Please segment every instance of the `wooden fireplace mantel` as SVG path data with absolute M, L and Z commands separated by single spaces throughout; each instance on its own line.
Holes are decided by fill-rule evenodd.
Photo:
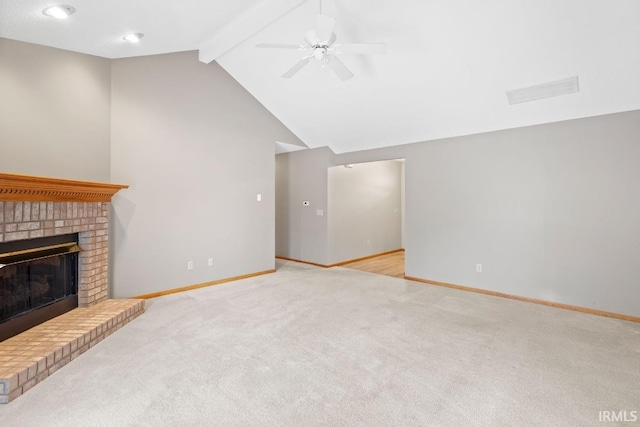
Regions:
M 128 188 L 128 185 L 124 185 L 96 182 L 80 181 L 13 174 L 0 173 L 0 201 L 46 201 L 93 202 L 110 202 L 112 196 L 120 190 Z

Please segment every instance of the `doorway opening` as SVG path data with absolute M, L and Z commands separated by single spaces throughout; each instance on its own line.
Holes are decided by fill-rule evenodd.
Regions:
M 328 228 L 330 264 L 401 278 L 404 278 L 405 254 L 405 159 L 400 159 L 388 160 L 336 166 L 328 168 Z

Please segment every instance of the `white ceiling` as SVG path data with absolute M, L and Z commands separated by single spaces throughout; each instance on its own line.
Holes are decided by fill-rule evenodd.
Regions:
M 199 49 L 202 61 L 216 60 L 241 84 L 310 147 L 329 146 L 337 153 L 618 112 L 640 108 L 640 0 L 403 0 L 395 2 L 376 0 L 323 0 L 323 13 L 337 18 L 336 34 L 339 42 L 385 42 L 389 46 L 387 55 L 341 57 L 356 77 L 345 82 L 313 62 L 290 80 L 278 77 L 303 56 L 299 51 L 254 48 L 257 42 L 302 43 L 303 32 L 314 27 L 319 8 L 319 0 L 184 0 L 179 2 L 110 0 L 106 2 L 83 0 L 63 0 L 77 9 L 76 14 L 62 22 L 43 16 L 41 12 L 52 1 L 32 0 L 0 0 L 0 36 L 111 58 L 116 58 Z M 510 106 L 507 102 L 505 91 L 578 75 L 580 80 L 580 93 Z M 145 32 L 145 38 L 137 45 L 128 44 L 121 39 L 128 32 Z

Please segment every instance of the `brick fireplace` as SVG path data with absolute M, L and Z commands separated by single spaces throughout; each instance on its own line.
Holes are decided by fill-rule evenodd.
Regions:
M 0 343 L 0 403 L 6 403 L 24 392 L 117 329 L 143 312 L 145 302 L 137 300 L 108 301 L 109 291 L 108 271 L 109 267 L 108 218 L 111 197 L 118 191 L 128 186 L 120 185 L 55 179 L 9 174 L 0 174 L 0 243 L 77 233 L 80 250 L 78 261 L 78 302 L 79 308 Z M 44 336 L 52 342 L 34 350 L 33 341 L 42 344 Z M 21 346 L 25 347 L 21 357 L 15 349 Z M 83 312 L 90 316 L 93 323 L 83 319 Z M 22 357 L 24 364 L 15 363 Z M 78 325 L 68 324 L 76 320 Z

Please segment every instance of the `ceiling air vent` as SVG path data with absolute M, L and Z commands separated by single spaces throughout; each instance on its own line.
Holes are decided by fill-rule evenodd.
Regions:
M 506 92 L 509 104 L 511 105 L 553 97 L 579 92 L 578 76 L 574 76 L 572 77 L 563 79 L 538 85 L 525 88 L 517 89 Z

